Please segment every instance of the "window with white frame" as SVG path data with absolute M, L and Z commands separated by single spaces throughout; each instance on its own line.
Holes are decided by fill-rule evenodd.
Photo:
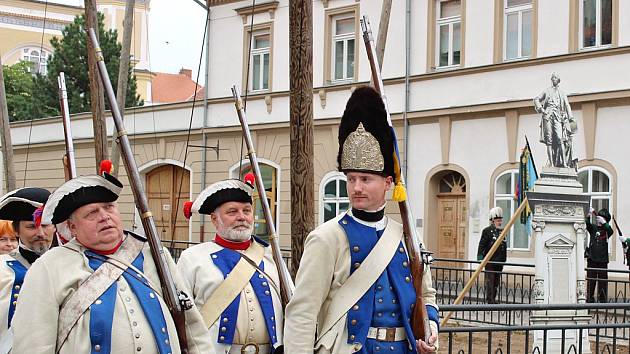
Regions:
M 24 48 L 22 52 L 22 60 L 30 62 L 29 72 L 34 74 L 38 73 L 42 74 L 46 74 L 47 70 L 47 61 L 50 53 L 45 50 L 38 48 Z
M 611 45 L 612 41 L 612 22 L 613 18 L 612 9 L 612 4 L 613 0 L 580 0 L 580 48 L 591 48 Z
M 532 17 L 533 13 L 532 6 L 532 0 L 504 0 L 504 59 L 507 60 L 526 58 L 531 55 L 532 45 Z
M 269 31 L 254 32 L 251 38 L 252 42 L 250 73 L 250 91 L 269 90 L 270 59 L 271 39 Z
M 333 64 L 332 71 L 332 81 L 339 81 L 350 80 L 354 78 L 355 64 L 356 27 L 354 15 L 348 14 L 343 14 L 332 17 L 332 56 L 331 60 Z
M 505 224 L 510 219 L 518 207 L 516 197 L 516 191 L 518 183 L 518 170 L 509 170 L 498 176 L 495 182 L 494 205 L 502 208 L 503 212 L 503 219 Z M 530 240 L 526 229 L 526 225 L 521 223 L 519 218 L 512 226 L 507 237 L 508 249 L 517 250 L 529 250 L 530 246 Z
M 325 222 L 334 218 L 341 213 L 345 212 L 349 207 L 349 200 L 346 187 L 346 176 L 341 173 L 335 173 L 330 176 L 324 178 L 322 182 L 321 195 L 320 221 Z
M 591 197 L 591 207 L 598 211 L 603 208 L 607 209 L 612 213 L 611 207 L 612 191 L 610 174 L 604 168 L 590 166 L 580 169 L 578 173 L 578 181 L 583 185 L 583 193 Z
M 460 65 L 461 52 L 461 0 L 440 0 L 436 6 L 437 16 L 436 27 L 437 41 L 437 66 L 441 68 Z

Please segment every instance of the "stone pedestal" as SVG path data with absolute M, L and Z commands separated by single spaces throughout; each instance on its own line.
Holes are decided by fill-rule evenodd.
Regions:
M 584 243 L 586 232 L 585 218 L 589 208 L 589 196 L 582 196 L 582 186 L 577 180 L 577 174 L 573 169 L 549 167 L 545 167 L 531 192 L 527 192 L 528 201 L 532 211 L 533 239 L 535 243 L 535 257 L 536 273 L 532 297 L 537 304 L 563 304 L 586 303 L 586 292 L 584 254 Z M 533 312 L 530 318 L 531 325 L 571 325 L 588 324 L 591 318 L 587 310 L 548 310 Z M 565 350 L 573 344 L 577 348 L 581 339 L 584 353 L 590 353 L 590 346 L 588 340 L 588 331 L 583 331 L 583 337 L 579 338 L 579 330 L 565 330 Z M 562 337 L 562 331 L 548 331 L 547 336 L 547 352 L 552 353 L 560 352 Z M 534 345 L 543 348 L 543 331 L 537 331 L 534 335 Z

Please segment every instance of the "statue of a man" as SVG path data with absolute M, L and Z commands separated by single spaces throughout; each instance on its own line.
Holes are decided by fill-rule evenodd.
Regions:
M 542 114 L 540 125 L 540 141 L 546 145 L 549 164 L 555 167 L 576 167 L 576 160 L 573 159 L 572 146 L 572 136 L 577 131 L 577 127 L 567 96 L 559 89 L 560 78 L 557 73 L 553 73 L 551 77 L 552 86 L 544 90 L 541 94 L 534 98 L 534 103 L 536 111 Z

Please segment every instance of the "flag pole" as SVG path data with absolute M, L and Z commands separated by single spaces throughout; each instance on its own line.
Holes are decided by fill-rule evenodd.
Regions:
M 508 233 L 508 231 L 522 212 L 527 204 L 527 197 L 525 197 L 515 212 L 494 243 L 467 283 L 462 291 L 452 305 L 457 305 L 461 303 L 464 297 L 468 292 L 479 275 L 501 244 Z M 453 311 L 451 309 L 442 320 L 439 327 L 444 327 L 452 315 Z
M 526 134 L 525 133 L 526 147 L 530 154 L 530 156 L 536 177 L 537 180 L 539 176 L 538 174 L 533 156 L 533 154 L 531 151 L 531 150 L 528 139 Z

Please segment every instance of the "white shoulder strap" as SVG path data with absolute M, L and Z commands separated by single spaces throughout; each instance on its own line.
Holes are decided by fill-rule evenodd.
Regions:
M 108 262 L 104 262 L 101 266 L 88 277 L 65 301 L 61 306 L 59 313 L 56 352 L 60 350 L 72 330 L 85 311 L 123 274 L 126 268 L 112 264 Z M 117 257 L 121 260 L 130 264 L 142 250 L 144 246 L 144 242 L 132 236 L 128 236 L 121 246 L 117 253 Z M 77 251 L 69 247 L 66 248 Z
M 318 339 L 323 337 L 351 308 L 369 289 L 378 279 L 392 259 L 402 239 L 403 231 L 401 225 L 390 221 L 385 229 L 383 234 L 372 250 L 354 273 L 348 278 L 337 292 L 330 305 L 327 313 L 325 321 L 318 331 Z
M 200 311 L 205 324 L 208 329 L 214 324 L 221 314 L 234 299 L 246 286 L 256 270 L 254 266 L 241 257 L 227 277 L 217 288 L 206 301 Z M 264 249 L 261 245 L 254 241 L 251 246 L 243 254 L 248 257 L 256 264 L 260 264 L 264 255 Z

